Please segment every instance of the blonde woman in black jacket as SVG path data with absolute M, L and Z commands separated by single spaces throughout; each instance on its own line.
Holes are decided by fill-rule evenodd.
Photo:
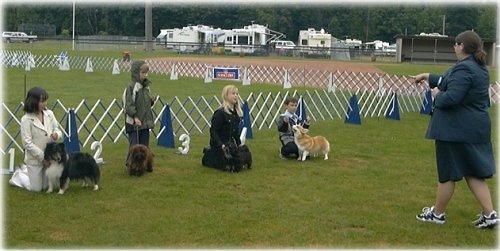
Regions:
M 234 142 L 237 146 L 241 145 L 241 141 L 239 133 L 239 126 L 243 113 L 239 96 L 239 92 L 237 87 L 233 85 L 226 85 L 222 91 L 222 106 L 215 111 L 211 119 L 210 136 L 210 148 L 205 150 L 202 160 L 202 165 L 219 169 L 223 168 L 224 157 L 223 150 L 228 142 Z

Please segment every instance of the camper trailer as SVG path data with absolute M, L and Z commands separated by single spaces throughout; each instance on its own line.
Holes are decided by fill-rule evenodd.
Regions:
M 157 45 L 165 45 L 166 43 L 167 38 L 167 34 L 171 34 L 174 29 L 160 29 L 160 33 L 157 35 L 156 40 Z
M 395 55 L 396 51 L 395 49 L 395 45 L 391 45 L 387 42 L 385 42 L 378 40 L 376 40 L 372 42 L 368 42 L 364 44 L 365 50 L 373 55 L 388 55 L 392 56 Z
M 229 31 L 225 35 L 224 48 L 226 52 L 234 53 L 247 54 L 267 54 L 267 46 L 271 42 L 279 39 L 286 36 L 284 34 L 271 30 L 266 26 L 261 25 L 257 24 L 253 24 L 242 28 L 235 28 Z
M 332 38 L 331 34 L 327 33 L 322 28 L 319 32 L 313 28 L 309 28 L 306 30 L 299 30 L 299 39 L 298 43 L 300 50 L 301 55 L 307 55 L 311 56 L 318 55 L 330 55 L 330 50 L 332 42 Z
M 212 45 L 215 44 L 224 42 L 224 35 L 226 31 L 219 28 L 215 29 L 209 26 L 203 25 L 198 25 L 194 26 L 186 26 L 181 29 L 177 28 L 171 29 L 161 29 L 160 33 L 157 37 L 157 41 L 162 44 L 168 49 L 172 49 L 176 51 L 185 52 L 202 52 L 206 50 L 210 50 Z
M 346 39 L 342 41 L 350 48 L 358 50 L 361 49 L 362 45 L 363 44 L 361 40 L 356 39 L 352 39 L 346 38 Z

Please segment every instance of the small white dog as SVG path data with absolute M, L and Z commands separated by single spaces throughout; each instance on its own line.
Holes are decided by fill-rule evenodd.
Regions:
M 325 137 L 321 136 L 311 136 L 307 135 L 308 129 L 304 128 L 300 125 L 293 125 L 292 127 L 294 131 L 294 140 L 296 144 L 299 149 L 299 155 L 298 160 L 305 161 L 306 157 L 310 154 L 316 154 L 320 153 L 324 154 L 324 160 L 328 160 L 328 154 L 330 150 L 330 145 L 328 141 Z

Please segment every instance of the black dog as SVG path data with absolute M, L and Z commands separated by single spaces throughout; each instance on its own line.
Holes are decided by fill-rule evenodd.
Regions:
M 224 150 L 223 149 L 224 155 L 224 170 L 230 172 L 239 172 L 243 169 L 251 169 L 252 163 L 252 157 L 251 153 L 247 145 L 238 146 L 233 142 L 230 143 L 226 144 Z
M 71 180 L 83 179 L 83 185 L 84 187 L 88 186 L 90 180 L 94 184 L 93 190 L 99 190 L 100 172 L 99 167 L 94 158 L 90 154 L 86 153 L 78 152 L 67 154 L 63 143 L 48 143 L 45 151 L 46 156 L 54 155 L 53 151 L 59 151 L 59 155 L 61 156 L 61 161 L 64 166 L 59 180 L 60 186 L 59 194 L 64 194 L 65 191 L 69 186 L 70 179 Z M 47 161 L 50 158 L 46 157 Z M 51 168 L 50 166 L 47 168 Z

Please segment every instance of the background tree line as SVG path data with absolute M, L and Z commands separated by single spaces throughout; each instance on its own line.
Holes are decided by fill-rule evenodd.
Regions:
M 436 5 L 432 4 L 412 5 L 337 5 L 295 5 L 287 6 L 278 4 L 274 5 L 229 4 L 193 4 L 189 5 L 152 3 L 152 14 L 153 38 L 157 35 L 162 28 L 181 28 L 185 26 L 202 24 L 224 29 L 241 28 L 252 23 L 266 25 L 271 29 L 285 34 L 288 40 L 297 41 L 299 31 L 309 28 L 322 29 L 340 39 L 349 38 L 362 40 L 364 42 L 378 40 L 393 42 L 394 35 L 413 35 L 421 33 L 443 33 L 443 21 L 445 21 L 445 35 L 454 36 L 467 29 L 473 29 L 484 38 L 496 39 L 497 5 L 492 3 L 469 6 L 463 5 Z M 138 3 L 93 5 L 77 3 L 75 10 L 75 35 L 105 35 L 144 36 L 145 24 L 143 1 Z M 4 18 L 5 30 L 16 31 L 25 24 L 55 25 L 55 35 L 71 36 L 73 23 L 73 8 L 71 3 L 55 5 L 26 5 L 21 3 L 4 6 Z

